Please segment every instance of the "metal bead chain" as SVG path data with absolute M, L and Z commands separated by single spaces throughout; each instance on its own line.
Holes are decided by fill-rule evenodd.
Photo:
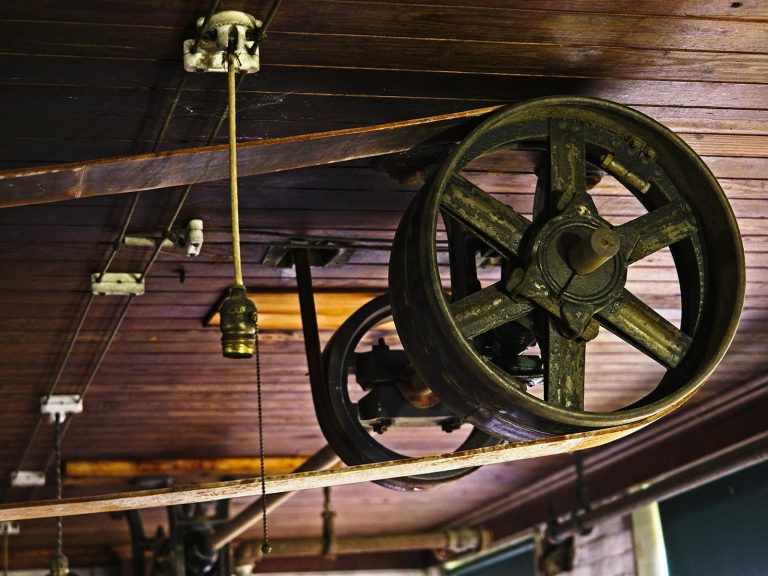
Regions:
M 260 471 L 262 503 L 262 516 L 263 536 L 262 553 L 266 555 L 270 553 L 272 549 L 269 543 L 267 512 L 267 500 L 265 474 L 264 435 L 261 384 L 261 374 L 260 351 L 259 336 L 258 313 L 254 313 L 255 337 L 255 346 L 254 350 L 255 354 L 256 370 L 257 396 L 258 429 L 259 435 Z
M 61 469 L 61 413 L 55 414 L 55 449 L 56 471 L 56 494 L 57 500 L 61 500 L 63 496 Z M 60 559 L 63 555 L 63 517 L 58 515 L 57 522 L 57 553 Z

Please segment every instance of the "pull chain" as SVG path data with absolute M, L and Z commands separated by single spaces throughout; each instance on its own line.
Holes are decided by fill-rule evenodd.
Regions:
M 322 517 L 323 521 L 322 540 L 323 538 L 322 555 L 329 560 L 335 558 L 336 539 L 335 520 L 336 513 L 333 511 L 331 499 L 331 487 L 324 487 L 323 492 L 324 500 Z
M 61 413 L 55 414 L 55 448 L 56 470 L 56 490 L 57 500 L 61 500 L 63 496 L 61 470 Z M 59 558 L 63 557 L 63 516 L 57 516 L 57 554 Z
M 3 566 L 4 576 L 8 576 L 9 568 L 9 532 L 7 529 L 4 534 L 3 541 Z
M 267 512 L 267 502 L 265 472 L 264 436 L 261 385 L 261 370 L 258 319 L 258 313 L 254 313 L 255 333 L 255 355 L 256 367 L 257 401 L 258 425 L 259 438 L 260 468 L 261 489 L 263 539 L 262 550 L 262 554 L 269 554 L 272 549 L 269 543 Z

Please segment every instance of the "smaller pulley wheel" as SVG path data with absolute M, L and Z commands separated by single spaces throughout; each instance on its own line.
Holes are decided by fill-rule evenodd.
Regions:
M 391 318 L 389 295 L 384 293 L 359 309 L 336 331 L 324 349 L 325 385 L 321 390 L 313 386 L 313 399 L 319 424 L 330 446 L 347 465 L 360 465 L 409 458 L 384 445 L 371 434 L 383 434 L 384 441 L 388 427 L 416 426 L 412 433 L 416 434 L 426 426 L 440 427 L 447 433 L 459 428 L 462 424 L 451 411 L 447 409 L 415 375 L 404 351 L 390 349 L 382 339 L 368 352 L 356 352 L 359 343 L 377 325 Z M 401 491 L 423 490 L 459 478 L 473 472 L 476 467 L 457 470 L 376 481 L 382 486 Z M 474 428 L 457 450 L 465 450 L 496 445 L 503 441 Z M 367 394 L 353 402 L 349 388 L 350 372 L 355 372 L 358 383 Z
M 490 433 L 512 441 L 635 423 L 671 411 L 691 397 L 723 358 L 738 324 L 745 287 L 744 255 L 736 220 L 720 186 L 700 158 L 675 134 L 641 113 L 614 103 L 587 97 L 547 97 L 509 107 L 489 118 L 458 145 L 410 205 L 398 228 L 390 260 L 390 285 L 393 315 L 402 342 L 419 374 L 459 417 Z M 659 371 L 661 382 L 607 409 L 585 409 L 587 347 L 605 329 L 613 347 L 644 355 L 643 362 Z M 533 334 L 543 362 L 543 391 L 538 394 L 478 346 L 478 338 L 510 325 Z M 459 279 L 456 291 L 456 272 L 474 266 L 477 253 L 462 256 L 457 250 L 437 250 L 446 233 L 457 226 L 475 237 L 502 261 L 497 276 L 483 285 Z M 648 273 L 659 259 L 670 257 L 680 289 L 667 289 L 680 306 L 670 315 L 661 314 L 643 300 L 658 296 L 649 290 L 636 296 L 627 274 Z M 517 181 L 530 182 L 530 209 L 513 209 L 514 197 L 505 201 L 485 191 L 477 171 L 516 173 Z M 602 214 L 589 182 L 596 167 L 608 175 L 609 195 L 625 197 L 638 211 L 619 219 Z M 509 168 L 498 163 L 513 156 L 524 159 Z

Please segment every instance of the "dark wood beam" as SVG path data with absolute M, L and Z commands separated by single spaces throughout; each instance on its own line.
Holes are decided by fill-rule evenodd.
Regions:
M 118 194 L 220 180 L 228 178 L 228 147 L 223 145 L 110 158 L 92 161 L 0 172 L 0 208 L 45 203 L 89 197 Z M 455 113 L 370 126 L 248 142 L 238 144 L 238 171 L 240 176 L 250 176 L 405 151 L 440 136 L 459 138 L 497 107 L 486 107 Z M 447 135 L 455 127 L 456 133 Z

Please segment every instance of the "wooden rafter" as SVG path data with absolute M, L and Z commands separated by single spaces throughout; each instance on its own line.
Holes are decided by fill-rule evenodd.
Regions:
M 89 197 L 118 194 L 220 180 L 228 178 L 228 149 L 226 145 L 212 146 L 119 157 L 83 162 L 0 172 L 0 208 L 45 203 Z M 240 176 L 250 176 L 405 151 L 458 127 L 462 134 L 475 125 L 471 120 L 483 117 L 498 107 L 486 107 L 455 113 L 364 127 L 247 142 L 238 145 L 238 172 Z

